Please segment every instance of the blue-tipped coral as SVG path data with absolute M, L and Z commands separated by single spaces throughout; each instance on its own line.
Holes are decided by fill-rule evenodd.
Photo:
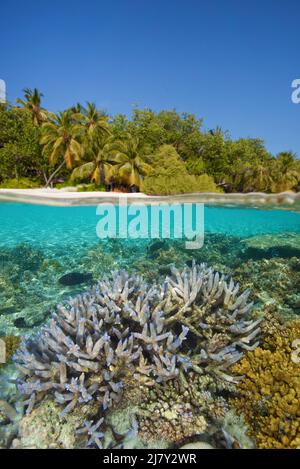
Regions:
M 249 291 L 239 294 L 239 286 L 235 284 L 204 264 L 197 265 L 193 263 L 192 268 L 186 267 L 180 272 L 174 268 L 171 276 L 167 277 L 163 285 L 146 285 L 140 276 L 130 276 L 124 271 L 113 273 L 111 278 L 102 280 L 90 291 L 71 299 L 64 305 L 59 305 L 50 322 L 35 338 L 22 344 L 16 358 L 21 375 L 19 388 L 24 397 L 27 413 L 47 396 L 52 395 L 56 402 L 63 406 L 62 412 L 64 416 L 80 405 L 85 405 L 91 401 L 99 403 L 99 417 L 110 408 L 120 402 L 126 380 L 129 376 L 141 384 L 152 386 L 162 384 L 192 370 L 197 373 L 214 375 L 216 379 L 233 383 L 237 380 L 227 372 L 228 367 L 240 359 L 244 351 L 253 349 L 259 344 L 256 340 L 260 331 L 259 322 L 251 319 L 252 304 L 248 302 Z M 88 423 L 89 444 L 101 445 L 98 424 Z
M 77 434 L 87 434 L 89 438 L 87 443 L 87 447 L 95 445 L 100 449 L 102 449 L 102 445 L 101 441 L 102 437 L 103 439 L 104 433 L 100 432 L 100 428 L 99 428 L 102 424 L 104 420 L 103 416 L 96 424 L 92 424 L 89 420 L 84 422 L 84 427 L 78 430 L 77 429 Z

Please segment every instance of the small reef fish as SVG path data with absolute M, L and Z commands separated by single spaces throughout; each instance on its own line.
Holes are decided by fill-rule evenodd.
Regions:
M 93 277 L 91 273 L 90 273 L 71 272 L 71 273 L 66 274 L 59 278 L 58 282 L 62 285 L 67 286 L 71 286 L 81 284 L 87 282 L 92 281 Z

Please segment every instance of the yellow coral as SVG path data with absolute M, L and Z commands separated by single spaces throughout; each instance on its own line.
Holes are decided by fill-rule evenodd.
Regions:
M 296 448 L 300 446 L 300 363 L 292 359 L 293 345 L 294 340 L 300 338 L 300 320 L 291 321 L 284 327 L 277 328 L 277 334 L 272 326 L 272 332 L 266 335 L 261 348 L 249 353 L 237 364 L 233 366 L 233 372 L 244 376 L 238 387 L 239 397 L 232 400 L 234 407 L 243 414 L 249 426 L 251 435 L 255 437 L 259 448 Z
M 4 340 L 5 345 L 6 359 L 6 363 L 8 363 L 13 355 L 17 349 L 20 343 L 20 337 L 14 336 L 6 336 L 4 337 L 0 337 L 3 342 Z M 0 364 L 0 369 L 2 365 Z

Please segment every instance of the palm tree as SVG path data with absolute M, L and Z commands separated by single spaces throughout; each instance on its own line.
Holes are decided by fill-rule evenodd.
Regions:
M 74 105 L 68 109 L 74 114 L 80 114 L 82 112 L 83 108 L 83 107 L 79 102 L 75 105 Z
M 260 191 L 270 191 L 274 183 L 274 175 L 273 175 L 269 164 L 258 162 L 254 164 L 244 164 L 238 167 L 235 173 L 234 177 L 234 181 L 237 188 L 243 192 Z
M 86 108 L 82 107 L 80 112 L 83 124 L 85 126 L 88 139 L 92 139 L 96 136 L 109 135 L 110 133 L 108 119 L 101 110 L 100 112 L 94 103 L 87 102 Z
M 26 88 L 23 90 L 25 99 L 17 98 L 16 102 L 22 105 L 24 109 L 26 109 L 30 111 L 32 115 L 32 120 L 34 124 L 38 126 L 47 120 L 48 114 L 46 110 L 41 107 L 41 99 L 43 96 L 42 92 L 41 94 L 35 87 L 33 91 L 29 88 Z
M 53 115 L 52 119 L 42 125 L 42 131 L 41 144 L 44 145 L 43 152 L 45 153 L 50 152 L 49 161 L 52 166 L 56 164 L 58 160 L 62 158 L 63 160 L 59 166 L 50 177 L 47 182 L 48 186 L 54 177 L 65 164 L 68 169 L 73 169 L 76 163 L 81 160 L 83 149 L 82 143 L 83 135 L 83 129 L 70 109 Z
M 300 173 L 297 167 L 297 160 L 295 155 L 291 152 L 282 152 L 277 155 L 275 170 L 275 183 L 276 189 L 280 192 L 287 190 L 291 190 L 297 187 L 300 181 Z
M 139 139 L 127 133 L 123 140 L 118 140 L 108 145 L 107 150 L 115 162 L 114 170 L 113 172 L 116 177 L 121 183 L 132 188 L 140 188 L 142 178 L 150 172 L 151 167 L 145 160 L 147 157 L 145 153 L 145 147 Z
M 89 178 L 93 182 L 99 185 L 99 184 L 108 185 L 113 174 L 113 165 L 117 163 L 115 161 L 108 151 L 109 147 L 109 139 L 105 136 L 96 138 L 91 145 L 87 149 L 86 153 L 88 158 L 92 160 L 74 169 L 74 170 L 71 176 L 71 180 L 80 180 Z

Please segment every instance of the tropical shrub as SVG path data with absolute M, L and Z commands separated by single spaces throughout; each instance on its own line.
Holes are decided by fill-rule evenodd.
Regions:
M 39 179 L 42 184 L 43 178 L 43 171 L 47 162 L 43 159 L 39 142 L 40 135 L 39 130 L 32 122 L 30 111 L 10 107 L 0 106 L 0 182 L 6 179 L 12 179 L 22 177 L 26 177 Z
M 215 192 L 218 190 L 214 182 L 213 178 L 205 174 L 200 176 L 195 176 L 189 174 L 184 163 L 180 158 L 174 147 L 170 145 L 163 145 L 153 157 L 153 169 L 144 179 L 141 186 L 142 191 L 148 194 L 159 195 L 166 195 L 197 192 Z
M 197 192 L 222 192 L 222 189 L 220 188 L 216 185 L 213 177 L 208 175 L 209 174 L 202 174 L 200 175 L 195 177 L 196 182 Z
M 17 189 L 25 189 L 36 188 L 40 187 L 40 183 L 38 181 L 22 177 L 24 178 L 15 179 L 11 179 L 3 180 L 0 184 L 0 188 Z
M 93 184 L 86 184 L 78 185 L 77 188 L 77 192 L 90 192 L 97 191 L 104 192 L 106 189 L 105 185 L 99 184 L 100 185 L 96 184 L 92 183 Z

